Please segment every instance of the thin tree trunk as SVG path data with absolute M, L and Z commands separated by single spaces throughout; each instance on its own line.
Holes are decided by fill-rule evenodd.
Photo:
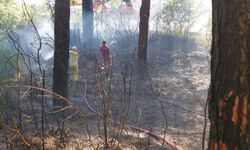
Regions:
M 66 98 L 68 97 L 68 68 L 69 48 L 69 29 L 70 9 L 70 4 L 69 0 L 56 0 L 55 3 L 55 13 L 54 30 L 55 44 L 54 42 L 55 47 L 54 56 L 53 79 L 53 92 L 54 92 Z M 64 103 L 60 100 L 55 97 L 53 99 L 53 105 L 56 106 L 63 106 Z
M 82 0 L 82 17 L 83 33 L 83 40 L 86 47 L 91 49 L 92 47 L 93 30 L 94 28 L 94 19 L 93 4 L 93 0 Z
M 147 50 L 148 32 L 149 25 L 150 7 L 150 0 L 142 0 L 142 2 L 140 10 L 140 18 L 139 33 L 138 50 L 137 58 L 140 77 L 142 79 L 144 79 L 146 75 L 147 69 Z
M 211 55 L 212 55 L 211 62 L 211 84 L 208 97 L 209 103 L 209 117 L 211 124 L 210 128 L 209 149 L 214 150 L 225 149 L 240 150 L 246 150 L 250 149 L 249 119 L 250 115 L 249 112 L 250 107 L 249 98 L 250 72 L 249 68 L 250 64 L 249 60 L 250 56 L 250 49 L 248 42 L 250 41 L 249 36 L 249 14 L 250 6 L 249 8 L 250 0 L 244 0 L 230 1 L 224 0 L 212 0 L 213 6 L 213 30 L 212 28 L 213 35 Z

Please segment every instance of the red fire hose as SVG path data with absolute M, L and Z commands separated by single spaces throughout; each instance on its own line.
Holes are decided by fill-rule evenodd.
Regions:
M 165 144 L 169 146 L 174 150 L 179 150 L 179 149 L 175 144 L 170 142 L 165 138 L 162 137 L 156 133 L 149 131 L 149 130 L 134 126 L 130 125 L 127 125 L 128 127 L 137 131 L 142 132 L 156 139 L 157 140 L 164 142 Z M 84 93 L 83 99 L 84 97 L 84 101 L 89 110 L 93 113 L 97 114 L 96 110 L 92 108 L 88 102 L 87 97 L 86 99 L 87 89 L 87 84 L 85 80 L 84 84 L 85 88 Z M 113 122 L 119 125 L 120 125 L 120 122 L 116 122 L 118 121 L 110 120 Z

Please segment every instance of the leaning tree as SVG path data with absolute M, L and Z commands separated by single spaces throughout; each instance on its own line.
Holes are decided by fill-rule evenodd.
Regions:
M 220 149 L 245 150 L 250 149 L 250 127 L 249 123 L 250 111 L 250 104 L 249 100 L 250 92 L 250 45 L 249 28 L 250 28 L 249 24 L 250 0 L 234 0 L 230 1 L 226 0 L 212 0 L 212 15 L 213 19 L 212 24 L 212 37 L 211 64 L 211 82 L 209 96 L 209 117 L 211 124 L 210 128 L 209 149 L 214 150 Z

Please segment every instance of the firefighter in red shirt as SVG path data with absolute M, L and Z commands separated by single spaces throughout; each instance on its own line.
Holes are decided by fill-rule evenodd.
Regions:
M 106 75 L 107 75 L 109 74 L 111 70 L 112 64 L 111 52 L 109 48 L 106 44 L 106 41 L 103 41 L 102 44 L 101 48 L 100 46 L 100 51 L 102 58 L 102 64 L 103 64 Z

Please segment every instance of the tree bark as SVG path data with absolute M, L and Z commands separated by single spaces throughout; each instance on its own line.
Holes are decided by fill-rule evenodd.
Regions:
M 237 150 L 245 150 L 250 149 L 250 136 L 249 132 L 250 126 L 249 127 L 250 108 L 249 95 L 250 75 L 249 68 L 250 64 L 249 60 L 250 56 L 250 47 L 248 42 L 250 41 L 249 35 L 249 22 L 250 0 L 234 0 L 230 1 L 224 0 L 212 0 L 212 18 L 213 16 L 212 25 L 212 38 L 213 36 L 211 55 L 211 84 L 208 97 L 209 105 L 210 130 L 209 147 L 210 150 L 224 150 L 228 149 Z
M 139 33 L 138 50 L 137 58 L 140 77 L 142 79 L 144 79 L 146 74 L 147 68 L 147 50 L 148 32 L 149 25 L 150 7 L 150 0 L 142 0 L 142 2 L 140 10 L 140 16 Z
M 91 49 L 92 47 L 93 30 L 94 28 L 94 19 L 93 4 L 93 0 L 82 0 L 82 18 L 83 34 L 83 40 L 86 47 Z
M 68 68 L 69 48 L 69 29 L 70 9 L 70 1 L 68 0 L 56 0 L 55 3 L 55 10 L 54 31 L 54 35 L 55 39 L 54 44 L 55 47 L 54 56 L 53 79 L 53 88 L 52 86 L 53 92 L 54 92 L 66 98 L 68 97 Z M 57 97 L 53 97 L 53 105 L 56 106 L 61 106 L 65 103 L 61 100 L 60 101 Z

